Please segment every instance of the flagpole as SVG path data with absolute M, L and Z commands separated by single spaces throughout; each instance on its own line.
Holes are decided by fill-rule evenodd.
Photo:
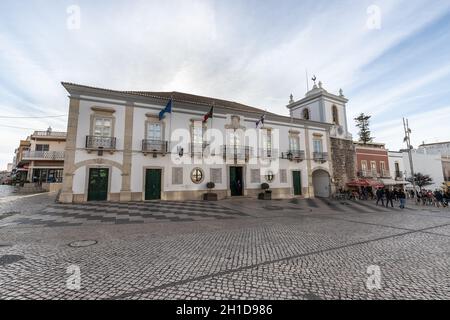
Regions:
M 174 110 L 174 106 L 173 93 L 171 96 L 171 108 L 169 124 L 169 140 L 168 145 L 169 143 L 169 148 L 170 152 L 172 151 L 171 146 L 171 139 L 172 123 L 172 114 Z

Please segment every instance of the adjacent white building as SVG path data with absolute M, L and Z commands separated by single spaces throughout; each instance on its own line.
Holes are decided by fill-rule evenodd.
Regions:
M 221 198 L 240 196 L 256 197 L 261 191 L 261 183 L 269 183 L 273 198 L 328 196 L 333 192 L 330 135 L 348 137 L 345 109 L 346 99 L 341 95 L 326 94 L 336 103 L 330 104 L 326 101 L 318 104 L 313 100 L 303 103 L 298 108 L 292 100 L 288 107 L 291 111 L 291 118 L 230 101 L 176 92 L 117 91 L 67 83 L 62 83 L 69 93 L 70 103 L 66 147 L 65 152 L 63 189 L 59 200 L 63 202 L 82 202 L 91 200 L 140 201 L 156 199 L 175 200 L 200 199 L 208 191 L 207 182 L 215 182 L 214 192 Z M 159 114 L 168 104 L 172 100 L 172 113 L 166 113 L 161 120 Z M 204 116 L 213 108 L 213 117 L 204 122 Z M 257 128 L 255 123 L 262 118 L 265 122 Z M 304 117 L 305 107 L 310 113 L 310 117 Z M 332 120 L 340 118 L 338 127 Z
M 421 173 L 425 175 L 429 175 L 433 179 L 433 184 L 424 188 L 432 190 L 439 189 L 443 186 L 444 181 L 444 177 L 442 164 L 441 157 L 440 153 L 423 153 L 417 150 L 412 150 L 412 157 L 414 172 L 417 173 Z M 390 152 L 390 160 L 397 161 L 402 168 L 401 163 L 403 163 L 404 173 L 404 177 L 408 178 L 411 177 L 411 171 L 409 157 L 407 151 L 402 151 L 398 153 Z M 398 154 L 401 153 L 403 158 L 403 162 L 399 162 L 398 157 L 391 157 L 391 154 Z

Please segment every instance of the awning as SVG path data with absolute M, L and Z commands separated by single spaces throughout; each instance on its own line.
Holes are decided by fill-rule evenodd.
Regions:
M 375 180 L 367 179 L 355 179 L 350 182 L 346 184 L 349 186 L 360 187 L 372 187 L 377 188 L 384 187 L 383 183 L 380 182 Z
M 408 184 L 408 182 L 404 181 L 397 181 L 393 179 L 380 179 L 380 180 L 384 185 L 389 186 L 397 185 Z

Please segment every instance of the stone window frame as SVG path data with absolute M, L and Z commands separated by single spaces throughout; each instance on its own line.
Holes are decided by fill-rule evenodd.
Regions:
M 203 170 L 199 167 L 195 167 L 195 168 L 191 170 L 190 174 L 190 178 L 193 183 L 198 184 L 202 183 L 203 182 L 205 178 L 205 174 Z M 198 170 L 201 174 L 201 179 L 199 180 L 194 180 L 194 172 L 197 172 Z
M 294 151 L 301 150 L 300 141 L 300 133 L 301 132 L 297 131 L 290 130 L 288 135 L 289 143 L 289 150 Z M 296 149 L 292 149 L 291 146 L 291 139 L 296 139 L 297 141 L 298 148 Z
M 323 139 L 322 138 L 318 136 L 314 136 L 313 139 L 313 144 L 312 142 L 313 148 L 313 152 L 323 153 L 325 152 L 324 149 Z M 316 151 L 315 148 L 315 141 L 320 141 L 321 146 L 321 150 L 320 151 Z
M 103 107 L 99 107 L 93 106 L 92 108 L 91 106 L 90 123 L 90 128 L 89 135 L 91 136 L 95 136 L 94 131 L 96 119 L 100 118 L 105 119 L 111 119 L 111 130 L 110 137 L 115 137 L 115 126 L 116 118 L 114 114 L 116 110 L 112 108 Z
M 144 139 L 147 140 L 148 138 L 148 127 L 150 124 L 159 123 L 161 126 L 161 141 L 165 141 L 165 135 L 166 125 L 163 119 L 159 120 L 159 115 L 148 113 L 146 115 L 147 118 L 144 123 L 145 128 L 144 129 Z
M 194 144 L 194 131 L 195 123 L 197 122 L 201 122 L 202 124 L 202 144 L 203 144 L 207 143 L 206 138 L 206 132 L 208 128 L 207 123 L 208 122 L 204 122 L 203 119 L 199 119 L 194 118 L 190 119 L 190 124 L 189 128 L 190 134 L 190 140 L 191 144 Z
M 368 169 L 368 165 L 367 160 L 361 160 L 361 171 L 365 172 L 369 171 Z M 364 167 L 363 163 L 364 165 L 365 163 L 365 169 Z

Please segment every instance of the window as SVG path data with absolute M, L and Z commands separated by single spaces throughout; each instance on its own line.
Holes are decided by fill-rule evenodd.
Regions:
M 203 136 L 204 130 L 203 123 L 200 121 L 196 121 L 193 123 L 192 130 L 192 143 L 195 144 L 202 145 L 203 143 Z
M 240 136 L 238 132 L 237 132 L 234 131 L 229 133 L 229 144 L 230 146 L 234 146 L 239 147 L 241 145 L 241 141 Z
M 181 167 L 173 167 L 172 170 L 172 184 L 175 185 L 179 185 L 183 184 L 183 168 Z
M 364 172 L 368 171 L 367 170 L 367 162 L 366 160 L 362 160 L 361 163 L 361 170 Z
M 316 139 L 314 139 L 313 142 L 313 149 L 315 153 L 322 153 L 323 151 L 323 147 L 322 140 Z
M 310 119 L 310 113 L 308 108 L 305 108 L 302 113 L 303 113 L 303 119 L 308 120 Z
M 334 104 L 332 107 L 332 115 L 333 123 L 339 125 L 339 121 L 338 110 L 336 106 Z
M 36 147 L 36 149 L 34 150 L 39 151 L 49 151 L 49 145 L 47 144 L 37 144 Z
M 377 173 L 376 161 L 371 161 L 371 170 L 373 175 L 376 175 Z
M 147 139 L 150 140 L 154 140 L 161 141 L 162 139 L 162 125 L 161 123 L 151 122 L 149 123 L 147 123 Z
M 294 151 L 298 151 L 300 149 L 299 142 L 299 135 L 297 134 L 291 134 L 289 137 L 289 150 Z
M 192 170 L 191 174 L 191 178 L 192 182 L 196 183 L 197 184 L 201 183 L 203 181 L 204 175 L 203 170 L 199 168 L 196 168 Z
M 272 149 L 272 133 L 270 129 L 267 129 L 263 131 L 263 135 L 262 140 L 263 138 L 262 145 L 263 143 L 264 156 L 271 157 Z
M 112 135 L 112 119 L 110 118 L 96 117 L 94 121 L 94 136 L 107 137 L 111 137 Z

